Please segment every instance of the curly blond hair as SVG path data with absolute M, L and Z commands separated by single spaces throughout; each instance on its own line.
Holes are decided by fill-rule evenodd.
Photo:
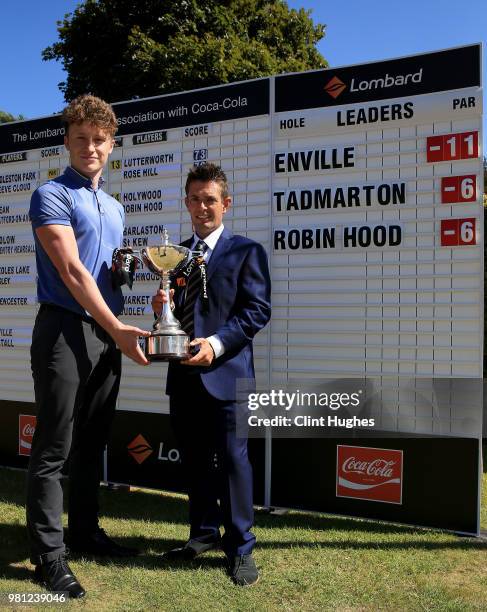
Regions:
M 97 97 L 92 95 L 84 94 L 74 99 L 64 110 L 62 114 L 61 119 L 67 135 L 70 124 L 79 124 L 86 121 L 106 131 L 113 137 L 118 129 L 117 119 L 112 108 L 108 103 Z

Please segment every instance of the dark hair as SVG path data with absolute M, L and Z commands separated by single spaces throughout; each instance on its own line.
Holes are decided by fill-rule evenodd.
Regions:
M 217 182 L 220 186 L 222 199 L 229 196 L 227 178 L 225 173 L 220 167 L 213 163 L 209 162 L 206 162 L 200 165 L 195 166 L 189 170 L 186 181 L 185 190 L 186 195 L 188 195 L 190 184 L 195 181 L 205 181 L 203 182 L 212 181 Z
M 61 120 L 65 128 L 66 135 L 71 124 L 80 124 L 86 121 L 106 131 L 113 137 L 118 128 L 117 120 L 111 105 L 99 98 L 92 95 L 84 94 L 74 99 L 64 110 L 61 117 Z

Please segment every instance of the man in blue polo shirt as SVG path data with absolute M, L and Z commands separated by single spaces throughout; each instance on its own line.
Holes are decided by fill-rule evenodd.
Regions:
M 94 96 L 84 95 L 75 100 L 63 111 L 62 120 L 66 130 L 64 142 L 70 154 L 70 165 L 62 176 L 39 187 L 31 197 L 30 214 L 36 246 L 39 310 L 33 331 L 31 362 L 38 415 L 28 472 L 27 497 L 27 520 L 32 563 L 36 565 L 35 576 L 52 591 L 68 591 L 71 597 L 80 598 L 86 593 L 67 564 L 62 523 L 63 494 L 60 481 L 62 469 L 70 451 L 69 516 L 70 548 L 78 552 L 115 556 L 130 556 L 138 551 L 120 546 L 108 537 L 98 524 L 98 497 L 103 452 L 114 413 L 121 374 L 121 352 L 143 366 L 148 363 L 136 339 L 149 333 L 137 328 L 122 324 L 117 317 L 123 309 L 123 297 L 119 286 L 113 286 L 110 272 L 113 250 L 123 243 L 124 211 L 120 204 L 101 189 L 103 169 L 113 148 L 117 122 L 111 106 Z

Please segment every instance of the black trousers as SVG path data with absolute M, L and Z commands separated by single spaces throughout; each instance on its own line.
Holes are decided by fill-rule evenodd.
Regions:
M 251 553 L 255 543 L 255 537 L 250 530 L 253 523 L 253 486 L 252 469 L 247 452 L 247 438 L 237 437 L 237 421 L 239 414 L 245 407 L 234 402 L 217 400 L 208 393 L 199 376 L 188 373 L 187 387 L 170 396 L 171 423 L 177 439 L 187 483 L 189 499 L 190 539 L 202 542 L 212 542 L 220 538 L 219 526 L 224 525 L 222 548 L 229 557 Z
M 103 456 L 116 406 L 121 370 L 121 355 L 111 337 L 94 321 L 56 306 L 42 305 L 36 319 L 31 346 L 31 363 L 38 414 L 27 478 L 27 523 L 31 552 L 31 562 L 35 564 L 49 562 L 64 552 L 62 517 L 63 495 L 60 479 L 62 470 L 69 454 L 69 503 L 68 520 L 70 535 L 81 536 L 98 529 L 98 498 L 103 462 Z

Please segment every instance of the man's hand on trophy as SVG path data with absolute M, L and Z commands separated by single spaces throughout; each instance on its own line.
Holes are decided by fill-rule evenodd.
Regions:
M 191 358 L 179 362 L 183 365 L 196 366 L 210 366 L 214 359 L 215 355 L 213 348 L 207 338 L 196 338 L 188 344 L 192 348 L 199 348 Z
M 138 338 L 150 336 L 150 332 L 146 331 L 134 326 L 126 325 L 120 322 L 116 329 L 111 332 L 111 335 L 122 353 L 140 365 L 149 365 L 150 362 L 147 360 L 138 342 Z
M 160 288 L 152 298 L 151 303 L 152 308 L 155 314 L 159 316 L 162 311 L 163 303 L 167 302 L 167 296 L 165 291 Z M 171 289 L 170 292 L 171 305 L 171 309 L 175 308 L 174 307 L 173 297 L 174 295 L 174 289 Z

